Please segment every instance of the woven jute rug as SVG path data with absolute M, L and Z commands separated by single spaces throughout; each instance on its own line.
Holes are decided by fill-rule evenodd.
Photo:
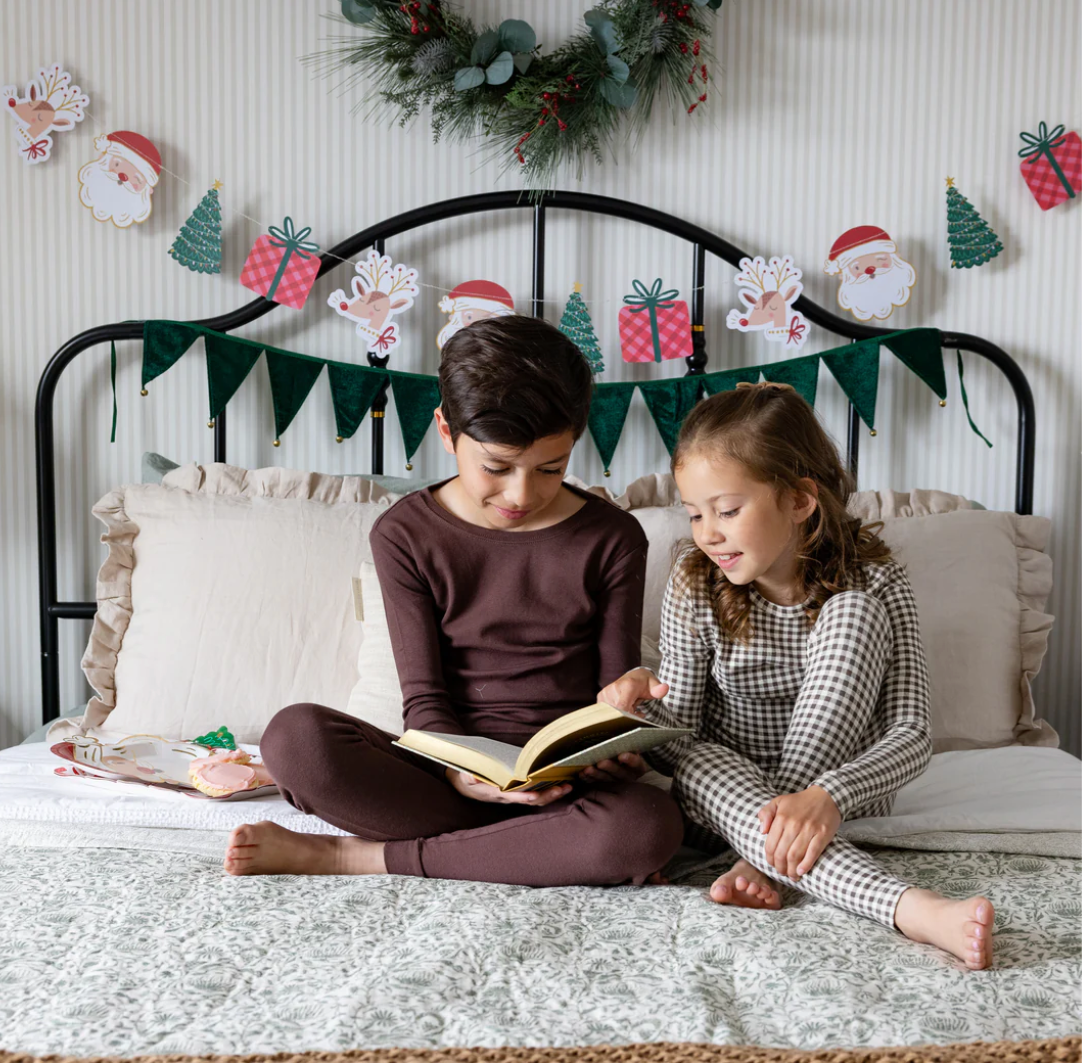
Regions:
M 538 1048 L 525 1047 L 481 1048 L 358 1050 L 341 1053 L 317 1052 L 255 1056 L 142 1056 L 127 1058 L 83 1058 L 52 1056 L 35 1057 L 0 1051 L 0 1064 L 51 1062 L 78 1062 L 84 1064 L 151 1062 L 337 1062 L 371 1062 L 375 1064 L 438 1064 L 442 1062 L 482 1062 L 488 1064 L 592 1064 L 598 1062 L 657 1064 L 682 1061 L 688 1064 L 764 1062 L 836 1062 L 840 1064 L 871 1064 L 875 1062 L 1035 1062 L 1082 1062 L 1082 1038 L 1075 1036 L 1060 1039 L 966 1043 L 869 1049 L 804 1051 L 746 1046 L 724 1046 L 696 1043 L 653 1043 L 606 1046 Z

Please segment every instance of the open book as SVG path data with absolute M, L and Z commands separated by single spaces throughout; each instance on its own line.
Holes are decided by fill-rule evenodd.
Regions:
M 600 702 L 568 713 L 543 727 L 522 747 L 479 736 L 462 736 L 408 729 L 395 744 L 447 766 L 467 772 L 506 791 L 537 789 L 575 777 L 581 769 L 626 752 L 642 752 L 689 733 L 691 729 L 661 727 Z

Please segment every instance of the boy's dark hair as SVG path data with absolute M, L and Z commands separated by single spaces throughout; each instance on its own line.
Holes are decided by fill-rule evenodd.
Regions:
M 586 429 L 592 390 L 592 377 L 589 363 L 574 343 L 551 324 L 535 317 L 512 315 L 480 321 L 458 331 L 443 347 L 439 375 L 442 411 L 450 429 L 453 443 L 463 432 L 474 440 L 525 449 L 539 439 L 570 431 L 577 440 Z

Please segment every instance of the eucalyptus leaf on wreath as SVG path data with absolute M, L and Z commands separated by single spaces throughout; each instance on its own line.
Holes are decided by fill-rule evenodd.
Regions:
M 602 8 L 596 8 L 586 12 L 584 19 L 590 29 L 590 33 L 596 42 L 603 55 L 609 55 L 619 50 L 615 24 L 610 14 Z
M 368 23 L 374 20 L 376 16 L 376 9 L 374 5 L 363 0 L 341 0 L 341 9 L 343 17 L 352 23 L 357 25 Z

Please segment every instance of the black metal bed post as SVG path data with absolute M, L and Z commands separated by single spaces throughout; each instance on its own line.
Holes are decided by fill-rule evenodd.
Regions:
M 371 444 L 371 466 L 373 475 L 382 475 L 384 471 L 384 441 L 385 413 L 389 380 L 381 385 L 371 406 L 370 415 L 372 425 Z M 389 361 L 389 354 L 381 356 L 368 351 L 367 358 L 370 365 L 379 368 L 386 367 Z M 373 246 L 379 256 L 385 255 L 385 240 L 380 238 L 374 241 Z
M 860 442 L 860 418 L 854 405 L 850 402 L 848 406 L 847 429 L 847 467 L 853 479 L 854 489 L 858 481 L 859 452 Z
M 705 272 L 706 250 L 702 243 L 695 242 L 693 248 L 694 252 L 693 265 L 691 320 L 693 353 L 685 358 L 688 369 L 686 375 L 704 375 L 708 358 L 706 351 L 704 327 L 705 305 Z
M 534 204 L 533 215 L 532 272 L 532 284 L 531 311 L 533 317 L 543 317 L 544 311 L 545 233 L 545 195 Z

